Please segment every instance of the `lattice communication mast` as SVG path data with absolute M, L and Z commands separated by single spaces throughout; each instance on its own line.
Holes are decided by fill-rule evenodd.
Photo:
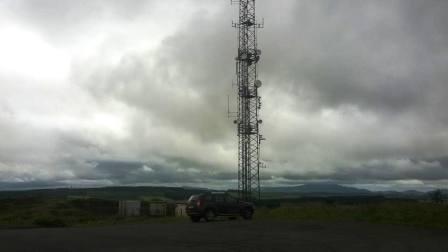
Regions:
M 238 106 L 234 122 L 237 126 L 238 142 L 238 187 L 239 197 L 244 200 L 252 200 L 260 198 L 260 169 L 263 165 L 260 161 L 260 147 L 261 141 L 265 139 L 260 134 L 260 125 L 262 122 L 259 118 L 259 111 L 261 107 L 261 98 L 259 95 L 259 89 L 262 84 L 258 79 L 257 66 L 261 53 L 257 46 L 257 30 L 264 25 L 256 22 L 256 9 L 255 0 L 231 0 L 231 2 L 239 4 L 239 19 L 237 23 L 233 22 L 232 26 L 238 29 L 238 51 L 236 59 L 237 93 L 237 100 Z

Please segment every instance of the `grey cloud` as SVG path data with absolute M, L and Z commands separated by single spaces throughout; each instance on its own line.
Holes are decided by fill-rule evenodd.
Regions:
M 421 155 L 429 157 L 443 154 L 447 149 L 445 143 L 426 130 L 432 129 L 436 134 L 444 131 L 443 115 L 442 110 L 432 104 L 435 90 L 446 89 L 437 78 L 427 79 L 429 75 L 444 65 L 446 58 L 434 58 L 438 48 L 432 48 L 425 43 L 428 36 L 435 37 L 440 30 L 421 35 L 419 30 L 411 29 L 410 23 L 416 23 L 426 26 L 422 20 L 414 19 L 408 14 L 414 10 L 403 1 L 392 3 L 381 3 L 367 2 L 353 4 L 343 1 L 336 4 L 329 1 L 314 2 L 289 2 L 290 10 L 286 16 L 266 16 L 266 29 L 260 34 L 264 57 L 260 65 L 262 77 L 267 79 L 268 92 L 294 95 L 299 99 L 303 97 L 313 104 L 313 109 L 299 108 L 306 116 L 313 116 L 322 109 L 329 108 L 344 114 L 344 106 L 348 105 L 357 108 L 359 114 L 372 113 L 378 121 L 373 128 L 359 128 L 357 136 L 342 130 L 334 133 L 316 132 L 310 135 L 300 129 L 294 130 L 293 126 L 281 134 L 275 129 L 276 121 L 266 117 L 268 142 L 269 158 L 274 160 L 273 169 L 283 167 L 276 163 L 280 156 L 285 160 L 291 159 L 295 151 L 309 151 L 304 140 L 319 150 L 311 157 L 315 159 L 328 159 L 329 166 L 339 166 L 338 161 L 324 156 L 338 148 L 336 155 L 350 157 L 346 162 L 361 163 L 383 158 L 391 159 L 410 158 Z M 143 110 L 148 117 L 162 125 L 191 133 L 206 144 L 214 141 L 219 142 L 230 138 L 233 131 L 221 112 L 225 107 L 225 96 L 232 71 L 234 43 L 233 34 L 221 16 L 205 17 L 198 15 L 185 25 L 181 31 L 166 39 L 157 52 L 144 55 L 127 55 L 113 68 L 98 68 L 90 73 L 80 73 L 86 77 L 84 84 L 98 97 L 111 97 Z M 321 167 L 306 167 L 304 173 L 305 178 L 320 177 L 341 179 L 351 172 L 360 179 L 385 179 L 398 178 L 401 174 L 387 175 L 376 172 L 368 174 L 358 171 L 349 171 L 339 168 L 333 173 L 324 172 Z M 424 131 L 420 135 L 405 123 L 416 123 L 412 126 Z M 423 178 L 411 172 L 400 177 Z M 428 109 L 437 115 L 421 115 Z M 291 167 L 304 166 L 291 160 Z M 445 76 L 438 74 L 439 79 L 446 80 Z M 267 102 L 279 103 L 266 97 Z M 297 101 L 297 106 L 307 105 Z
M 365 110 L 373 110 L 379 113 L 391 113 L 395 115 L 406 111 L 419 112 L 430 109 L 440 116 L 445 116 L 438 108 L 432 105 L 435 90 L 444 91 L 439 94 L 445 98 L 446 90 L 444 68 L 448 60 L 447 56 L 441 56 L 440 52 L 445 50 L 447 30 L 445 24 L 448 20 L 441 10 L 447 9 L 446 3 L 439 1 L 396 1 L 392 2 L 380 1 L 363 1 L 355 4 L 351 1 L 320 1 L 316 2 L 296 2 L 293 15 L 280 20 L 274 19 L 270 36 L 266 36 L 264 44 L 271 47 L 264 53 L 267 58 L 263 63 L 264 74 L 278 78 L 277 84 L 294 83 L 294 90 L 307 92 L 317 107 L 336 107 L 347 104 L 358 106 Z M 283 30 L 292 28 L 291 32 L 286 37 Z
M 99 24 L 95 21 L 104 20 L 115 20 L 120 19 L 123 21 L 132 20 L 136 17 L 143 15 L 149 15 L 151 12 L 151 6 L 154 1 L 141 0 L 125 1 L 114 0 L 110 1 L 106 0 L 81 0 L 77 1 L 63 0 L 56 1 L 52 0 L 26 1 L 27 0 L 6 0 L 3 4 L 5 8 L 15 15 L 18 23 L 31 25 L 48 36 L 50 38 L 64 41 L 64 44 L 68 42 L 65 37 L 75 38 L 81 31 L 89 29 L 92 25 Z
M 409 0 L 385 1 L 270 1 L 259 1 L 259 14 L 265 17 L 266 28 L 258 34 L 263 55 L 260 65 L 260 77 L 263 81 L 263 133 L 268 140 L 263 147 L 263 157 L 268 160 L 268 168 L 262 171 L 262 179 L 266 184 L 303 182 L 315 180 L 327 180 L 352 183 L 415 180 L 437 183 L 448 178 L 446 158 L 436 158 L 448 155 L 448 114 L 444 111 L 448 104 L 447 66 L 448 3 L 436 0 L 426 1 Z M 121 139 L 109 138 L 99 140 L 84 132 L 52 132 L 16 124 L 7 110 L 0 107 L 0 134 L 10 145 L 0 144 L 0 162 L 9 167 L 19 164 L 38 167 L 51 166 L 47 173 L 40 176 L 8 168 L 8 178 L 36 176 L 35 181 L 53 180 L 56 184 L 79 180 L 119 184 L 168 183 L 232 184 L 236 178 L 236 139 L 234 126 L 227 118 L 227 94 L 231 93 L 237 33 L 230 27 L 231 9 L 224 5 L 212 16 L 207 9 L 199 11 L 162 41 L 158 47 L 142 51 L 124 52 L 117 62 L 103 62 L 104 52 L 114 49 L 113 40 L 107 40 L 101 46 L 102 52 L 74 62 L 70 81 L 89 94 L 99 107 L 112 101 L 118 103 L 130 111 L 126 138 Z M 29 2 L 22 1 L 12 4 L 18 18 L 28 22 L 35 20 L 37 25 L 51 35 L 67 28 L 73 38 L 101 18 L 126 26 L 129 21 L 151 13 L 148 6 L 154 2 L 58 1 Z M 48 144 L 36 147 L 35 142 Z
M 199 12 L 197 16 L 188 22 L 182 31 L 165 39 L 159 49 L 154 53 L 125 55 L 118 64 L 112 67 L 106 66 L 100 66 L 86 72 L 84 68 L 78 68 L 76 74 L 82 76 L 84 84 L 98 97 L 111 97 L 143 110 L 158 123 L 175 128 L 184 129 L 197 135 L 205 141 L 222 140 L 232 133 L 227 126 L 227 101 L 226 96 L 229 92 L 232 78 L 233 60 L 228 56 L 233 54 L 232 47 L 227 45 L 234 43 L 233 34 L 225 31 L 224 35 L 220 30 L 230 30 L 227 23 L 220 20 L 210 19 Z

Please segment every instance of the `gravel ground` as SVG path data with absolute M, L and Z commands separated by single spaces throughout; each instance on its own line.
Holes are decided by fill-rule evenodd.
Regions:
M 0 251 L 395 251 L 448 251 L 448 230 L 432 229 L 425 229 L 401 226 L 358 223 L 329 223 L 307 222 L 225 220 L 221 221 L 194 223 L 185 222 L 175 223 L 155 223 L 100 227 L 78 228 L 32 229 L 0 230 Z

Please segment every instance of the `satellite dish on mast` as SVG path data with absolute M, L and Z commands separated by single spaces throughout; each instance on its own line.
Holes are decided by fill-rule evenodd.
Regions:
M 263 52 L 259 49 L 257 49 L 256 52 L 257 55 L 261 55 L 262 53 Z
M 260 80 L 256 80 L 255 83 L 255 87 L 260 88 L 262 86 L 262 82 Z

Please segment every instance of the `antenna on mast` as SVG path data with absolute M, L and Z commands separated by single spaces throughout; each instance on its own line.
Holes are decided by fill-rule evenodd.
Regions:
M 239 197 L 244 200 L 260 199 L 260 168 L 265 168 L 265 164 L 260 161 L 260 149 L 261 141 L 265 140 L 260 133 L 260 126 L 263 122 L 259 118 L 259 111 L 261 108 L 261 98 L 259 95 L 259 90 L 262 86 L 262 82 L 258 78 L 257 65 L 261 56 L 261 51 L 258 47 L 257 40 L 257 30 L 264 27 L 264 18 L 260 24 L 256 22 L 255 0 L 230 0 L 231 4 L 239 4 L 239 17 L 237 22 L 232 22 L 232 26 L 238 29 L 238 50 L 235 58 L 236 62 L 237 92 L 237 112 L 230 112 L 229 105 L 228 106 L 228 115 L 236 118 L 233 122 L 237 125 L 238 145 L 238 187 Z M 228 95 L 228 104 L 230 100 Z

